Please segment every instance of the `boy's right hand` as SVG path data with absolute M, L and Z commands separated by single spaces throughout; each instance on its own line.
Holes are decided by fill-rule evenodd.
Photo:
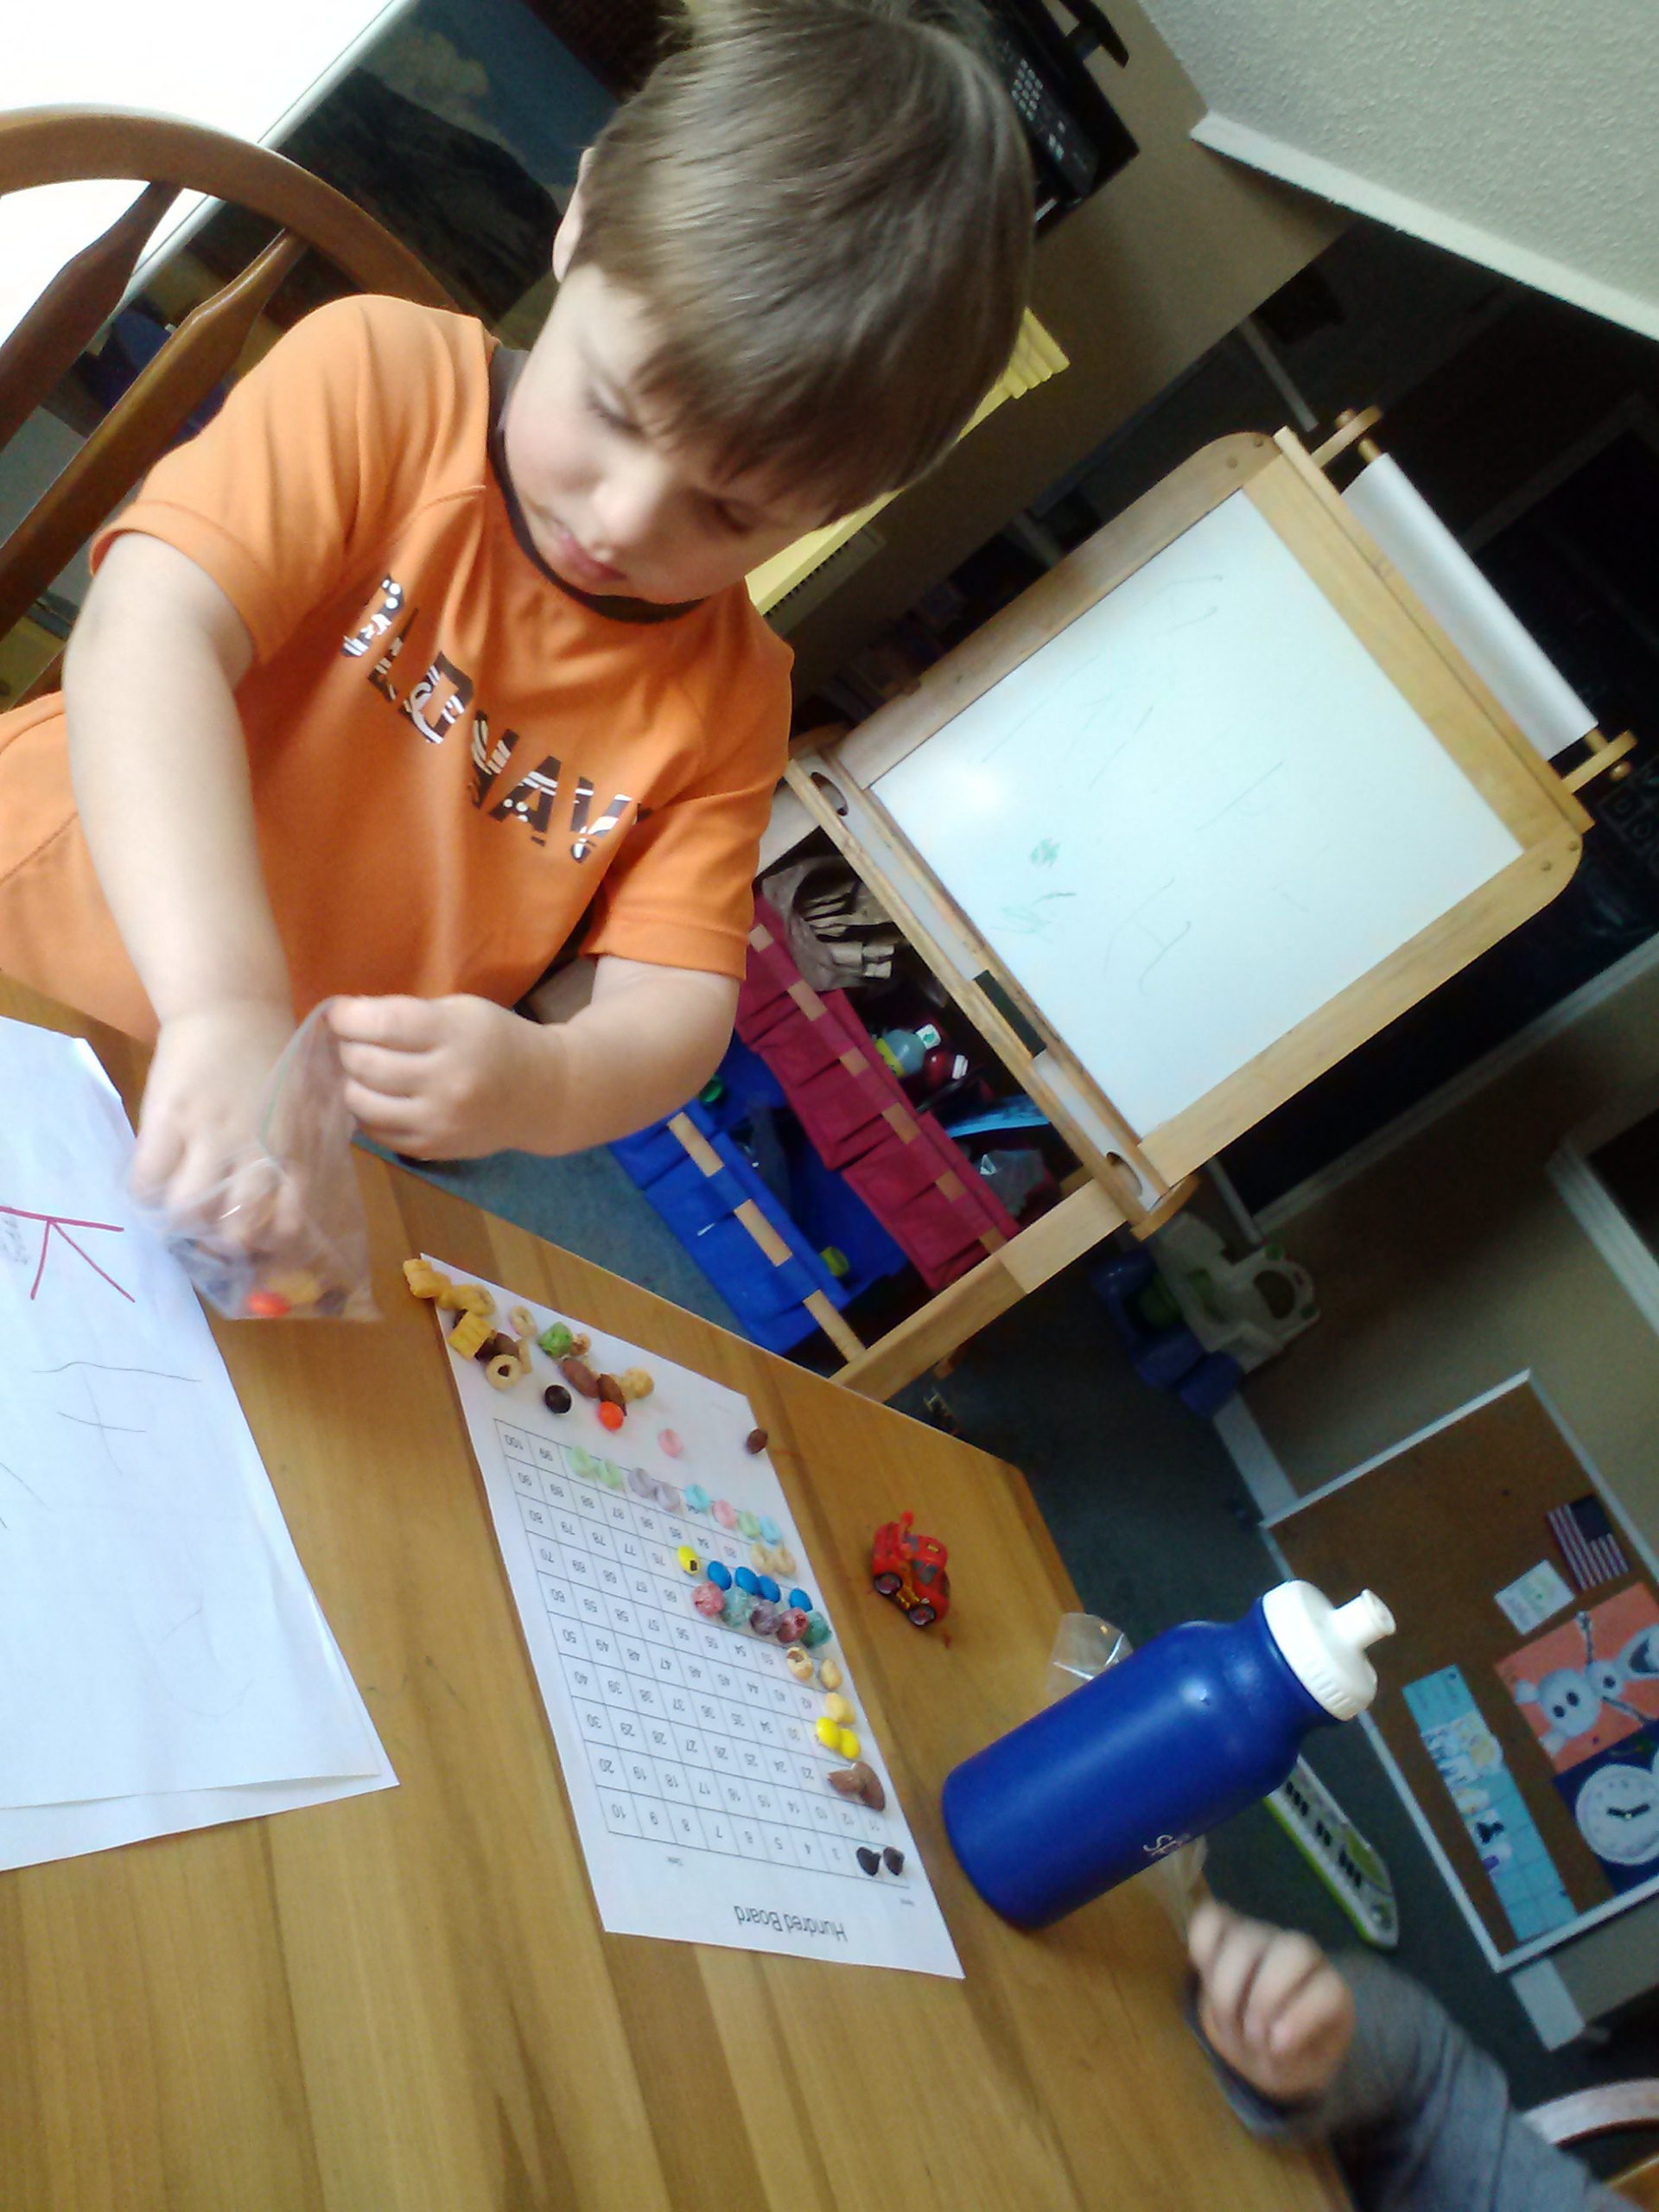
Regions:
M 1199 1983 L 1198 2023 L 1215 2052 L 1253 2088 L 1276 2102 L 1290 2105 L 1316 2101 L 1330 2086 L 1347 2054 L 1354 2029 L 1354 2002 L 1347 1985 L 1312 1938 L 1245 1918 L 1212 1899 L 1206 1899 L 1193 1916 L 1188 1948 Z
M 271 1071 L 296 1027 L 291 1007 L 277 1000 L 239 999 L 214 1002 L 162 1022 L 143 1102 L 130 1181 L 135 1198 L 166 1217 L 178 1232 L 207 1231 L 235 1246 L 251 1248 L 269 1235 L 270 1179 L 251 1166 L 257 1156 L 260 1118 Z

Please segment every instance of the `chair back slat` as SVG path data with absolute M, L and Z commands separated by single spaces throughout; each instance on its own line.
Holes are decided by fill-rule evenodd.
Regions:
M 177 193 L 170 184 L 154 181 L 109 228 L 66 264 L 0 347 L 0 448 L 9 442 L 45 395 L 53 390 L 119 304 L 148 238 Z
M 170 442 L 193 410 L 234 364 L 260 312 L 306 249 L 304 242 L 283 232 L 247 268 L 191 313 L 0 549 L 0 634 L 3 634 L 29 608 L 42 588 Z

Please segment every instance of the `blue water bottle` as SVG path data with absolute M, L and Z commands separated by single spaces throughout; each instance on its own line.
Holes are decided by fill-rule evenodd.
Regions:
M 981 1896 L 1010 1921 L 1035 1927 L 1057 1920 L 1265 1796 L 1286 1779 L 1311 1728 L 1351 1718 L 1371 1703 L 1376 1683 L 1365 1649 L 1395 1628 L 1389 1609 L 1369 1590 L 1336 1609 L 1311 1585 L 1295 1580 L 1270 1590 L 1237 1624 L 1188 1623 L 1171 1630 L 955 1768 L 944 1786 L 943 1815 L 956 1854 Z

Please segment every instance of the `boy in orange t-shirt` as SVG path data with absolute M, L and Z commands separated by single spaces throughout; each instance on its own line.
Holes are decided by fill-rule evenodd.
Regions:
M 95 582 L 69 645 L 63 695 L 0 719 L 0 968 L 157 1044 L 140 1124 L 134 1185 L 188 1215 L 245 1148 L 264 1082 L 298 1015 L 330 995 L 352 1109 L 367 1135 L 417 1158 L 580 1148 L 670 1112 L 705 1080 L 726 1045 L 743 966 L 758 840 L 785 754 L 789 656 L 749 603 L 742 577 L 807 530 L 916 476 L 947 449 L 1013 350 L 1027 276 L 1032 209 L 1025 149 L 1012 108 L 973 43 L 972 0 L 701 0 L 687 37 L 591 149 L 553 251 L 559 293 L 535 346 L 513 357 L 473 320 L 378 297 L 340 300 L 296 325 L 94 542 Z M 588 1003 L 545 1026 L 512 1012 L 576 933 L 594 965 Z

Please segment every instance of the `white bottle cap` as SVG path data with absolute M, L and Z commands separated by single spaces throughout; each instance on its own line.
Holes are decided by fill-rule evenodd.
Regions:
M 1265 1621 L 1280 1650 L 1308 1693 L 1337 1719 L 1350 1719 L 1370 1706 L 1376 1690 L 1376 1675 L 1364 1652 L 1372 1643 L 1395 1631 L 1395 1622 L 1386 1605 L 1367 1589 L 1338 1609 L 1313 1586 L 1304 1581 L 1290 1581 L 1268 1591 L 1262 1601 Z

